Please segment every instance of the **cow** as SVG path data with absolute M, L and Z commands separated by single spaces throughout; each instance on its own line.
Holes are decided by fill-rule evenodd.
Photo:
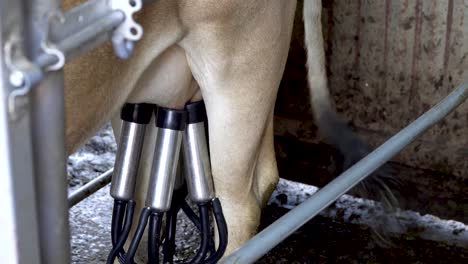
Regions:
M 126 61 L 117 59 L 110 44 L 97 49 L 77 59 L 65 67 L 66 139 L 66 147 L 69 154 L 75 150 L 107 122 L 112 119 L 114 128 L 118 127 L 118 113 L 124 103 L 150 103 L 167 108 L 182 109 L 186 103 L 203 99 L 206 106 L 209 125 L 209 141 L 212 171 L 216 192 L 222 203 L 229 230 L 228 254 L 240 246 L 255 234 L 259 225 L 261 210 L 266 204 L 279 179 L 273 143 L 273 110 L 289 49 L 296 4 L 294 0 L 159 0 L 145 5 L 136 18 L 144 29 L 144 37 L 137 44 L 133 56 Z M 321 24 L 321 0 L 304 0 L 305 39 L 307 50 L 308 78 L 314 117 L 322 133 L 345 154 L 346 162 L 350 164 L 358 160 L 366 154 L 368 149 L 339 118 L 327 87 L 324 52 Z M 137 204 L 144 204 L 147 179 L 151 165 L 155 128 L 146 133 L 145 146 L 137 190 Z M 77 4 L 78 0 L 63 0 L 65 9 Z

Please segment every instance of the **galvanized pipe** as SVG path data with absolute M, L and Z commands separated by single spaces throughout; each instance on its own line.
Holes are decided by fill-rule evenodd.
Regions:
M 112 11 L 96 21 L 82 29 L 76 35 L 67 36 L 63 39 L 57 39 L 55 45 L 65 56 L 67 61 L 68 61 L 79 55 L 83 54 L 95 47 L 102 44 L 111 38 L 111 32 L 120 24 L 124 21 L 125 17 L 123 13 L 119 11 Z M 45 68 L 54 64 L 58 61 L 57 57 L 45 53 L 43 53 L 35 60 L 40 67 Z
M 316 215 L 365 178 L 395 155 L 416 138 L 447 115 L 449 113 L 468 98 L 468 82 L 465 82 L 451 93 L 443 100 L 410 124 L 371 153 L 328 184 L 311 197 L 266 228 L 249 241 L 242 247 L 226 258 L 222 263 L 252 263 L 257 260 Z
M 65 141 L 63 71 L 57 71 L 45 75 L 40 84 L 33 89 L 30 97 L 31 103 L 31 132 L 33 140 L 33 156 L 36 185 L 38 212 L 40 249 L 41 255 L 41 263 L 70 263 L 70 252 L 67 192 L 66 162 Z M 60 0 L 30 0 L 25 2 L 27 7 L 27 49 L 29 58 L 33 61 L 42 53 L 41 44 L 46 40 L 49 23 L 48 18 L 51 11 L 59 10 Z
M 109 170 L 100 175 L 81 187 L 70 195 L 68 196 L 68 200 L 69 208 L 73 207 L 75 205 L 96 192 L 105 186 L 110 183 L 112 177 L 113 171 L 113 169 L 109 169 Z
M 23 1 L 7 0 L 9 1 L 0 1 L 0 130 L 0 232 L 0 259 L 2 263 L 29 264 L 40 264 L 39 235 L 38 229 L 36 198 L 33 157 L 30 128 L 30 113 L 26 102 L 23 113 L 13 120 L 8 107 L 8 99 L 12 92 L 19 87 L 14 87 L 9 79 L 9 69 L 6 62 L 11 54 L 6 47 L 8 42 L 14 39 L 18 40 L 24 38 L 24 15 Z M 23 50 L 22 43 L 18 43 L 19 49 Z
M 35 175 L 36 183 L 39 225 L 41 256 L 42 263 L 69 263 L 70 259 L 70 252 L 67 192 L 66 162 L 65 141 L 64 114 L 63 79 L 62 72 L 55 72 L 47 75 L 44 79 L 33 91 L 31 97 L 31 103 L 32 107 L 31 116 L 34 155 Z

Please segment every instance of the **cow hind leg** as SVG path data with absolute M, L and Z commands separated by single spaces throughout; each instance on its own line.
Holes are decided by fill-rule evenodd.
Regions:
M 268 121 L 260 147 L 257 163 L 255 168 L 254 183 L 254 190 L 257 198 L 262 208 L 265 207 L 272 193 L 276 187 L 279 179 L 275 153 L 274 149 L 273 120 L 273 110 L 272 108 Z
M 234 13 L 240 16 L 249 13 L 247 17 L 231 17 L 218 21 L 213 21 L 216 26 L 206 22 L 199 25 L 192 23 L 196 33 L 191 35 L 182 41 L 181 46 L 186 50 L 190 68 L 200 87 L 206 105 L 209 123 L 209 142 L 212 170 L 216 193 L 221 201 L 228 226 L 229 239 L 226 255 L 243 244 L 255 234 L 259 225 L 261 209 L 277 182 L 278 178 L 273 150 L 272 113 L 277 92 L 286 61 L 291 34 L 295 5 L 295 1 L 254 1 L 251 5 L 259 5 L 251 8 L 262 11 L 249 14 L 250 9 L 244 12 L 240 10 Z M 206 38 L 207 34 L 216 38 Z
M 227 252 L 232 251 L 251 237 L 256 233 L 260 219 L 261 205 L 259 196 L 263 195 L 259 192 L 256 169 L 259 162 L 260 147 L 264 130 L 267 120 L 267 110 L 257 108 L 259 112 L 255 114 L 255 118 L 251 119 L 251 111 L 234 110 L 239 104 L 236 98 L 229 98 L 221 103 L 213 103 L 205 98 L 207 105 L 209 125 L 210 154 L 216 193 L 221 201 L 228 226 L 229 240 Z

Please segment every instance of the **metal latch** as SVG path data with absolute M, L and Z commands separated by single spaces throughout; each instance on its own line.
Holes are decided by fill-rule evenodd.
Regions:
M 125 16 L 125 19 L 114 32 L 112 39 L 114 50 L 117 56 L 122 59 L 126 59 L 130 57 L 133 51 L 134 46 L 134 42 L 140 40 L 143 34 L 143 28 L 137 23 L 133 20 L 133 15 L 142 8 L 142 0 L 112 0 L 111 5 L 112 10 L 119 10 L 123 12 Z

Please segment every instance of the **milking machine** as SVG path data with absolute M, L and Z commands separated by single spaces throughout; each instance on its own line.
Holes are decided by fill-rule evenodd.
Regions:
M 218 249 L 206 259 L 201 255 L 196 255 L 206 263 L 216 263 L 224 253 L 227 246 L 227 227 L 222 210 L 220 201 L 215 195 L 208 148 L 206 132 L 207 123 L 205 107 L 203 101 L 191 103 L 186 105 L 188 116 L 187 127 L 183 137 L 184 157 L 186 168 L 186 178 L 190 199 L 199 206 L 201 221 L 201 233 L 205 235 L 204 230 L 209 231 L 209 226 L 205 226 L 204 221 L 209 222 L 207 209 L 211 205 L 216 223 L 218 228 L 219 244 Z M 202 235 L 202 243 L 198 252 L 206 253 L 209 241 L 203 239 Z
M 121 110 L 121 126 L 119 139 L 110 193 L 114 199 L 114 203 L 111 226 L 111 238 L 113 247 L 108 262 L 112 262 L 117 256 L 123 257 L 124 253 L 123 248 L 123 244 L 127 238 L 131 228 L 135 204 L 134 195 L 136 181 L 146 127 L 146 125 L 150 122 L 154 107 L 154 105 L 148 104 L 130 104 L 126 103 Z
M 152 167 L 148 187 L 145 205 L 141 212 L 136 230 L 126 254 L 123 248 L 132 225 L 132 220 L 135 203 L 133 197 L 136 182 L 136 178 L 143 142 L 145 126 L 149 123 L 153 106 L 146 104 L 126 104 L 122 111 L 122 125 L 111 190 L 111 195 L 115 198 L 111 234 L 113 248 L 109 255 L 107 263 L 112 263 L 117 256 L 121 263 L 134 263 L 134 257 L 146 227 L 148 224 L 148 257 L 149 263 L 159 263 L 159 253 L 162 246 L 163 263 L 172 263 L 175 250 L 175 236 L 177 215 L 180 210 L 184 211 L 200 232 L 201 240 L 199 248 L 195 255 L 188 263 L 216 263 L 224 253 L 227 246 L 227 227 L 219 200 L 215 195 L 208 149 L 206 131 L 206 113 L 204 102 L 200 101 L 186 105 L 185 110 L 178 110 L 163 108 L 155 108 L 157 133 Z M 181 147 L 183 151 L 183 159 L 186 184 L 181 188 L 174 188 L 176 180 Z M 217 225 L 219 241 L 218 249 L 214 250 L 214 244 L 211 232 L 210 217 L 210 208 Z M 199 217 L 185 201 L 187 194 L 198 207 L 199 211 Z M 163 236 L 164 244 L 161 238 L 162 220 L 166 215 L 166 228 Z

